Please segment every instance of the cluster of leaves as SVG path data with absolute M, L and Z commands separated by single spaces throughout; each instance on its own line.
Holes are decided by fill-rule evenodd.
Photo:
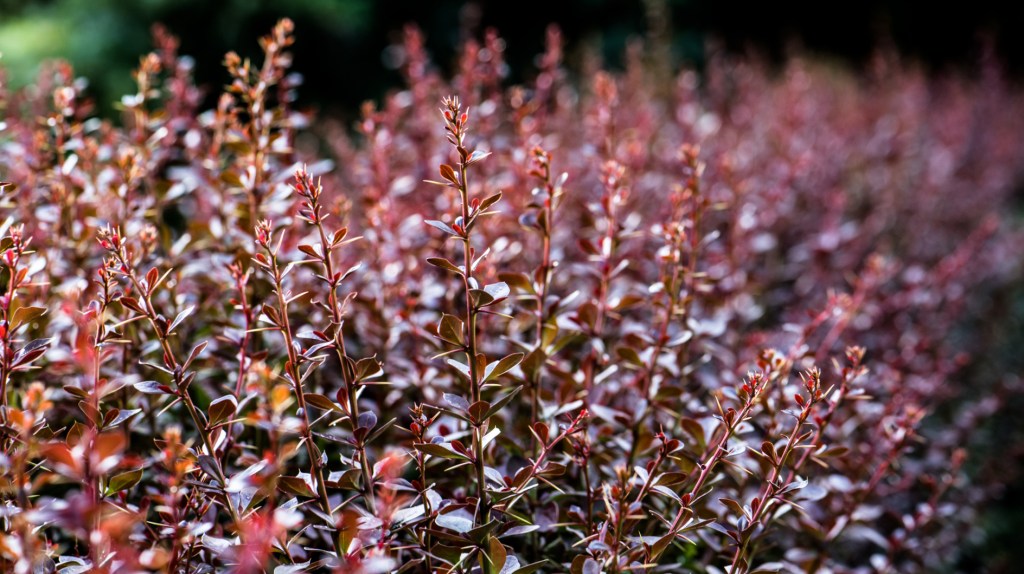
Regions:
M 777 75 L 751 63 L 715 60 L 701 77 L 686 69 L 672 80 L 647 73 L 638 48 L 621 76 L 586 65 L 579 83 L 569 81 L 555 28 L 530 85 L 506 87 L 502 40 L 495 33 L 465 43 L 456 76 L 447 82 L 434 71 L 415 28 L 397 45 L 408 87 L 364 108 L 354 134 L 328 125 L 321 133 L 335 162 L 318 160 L 317 141 L 302 135 L 311 118 L 295 109 L 289 21 L 261 40 L 263 62 L 225 57 L 230 82 L 209 112 L 174 39 L 161 30 L 135 75 L 138 91 L 122 99 L 123 127 L 96 118 L 67 64 L 49 64 L 31 90 L 0 94 L 0 174 L 4 176 L 0 308 L 0 569 L 6 572 L 426 572 L 526 574 L 530 572 L 901 572 L 939 567 L 955 553 L 955 539 L 971 534 L 971 506 L 999 484 L 963 480 L 964 442 L 973 421 L 997 411 L 1000 401 L 968 400 L 956 376 L 975 348 L 949 336 L 970 309 L 970 292 L 1013 279 L 1020 270 L 1019 233 L 1002 219 L 1024 151 L 1024 99 L 990 70 L 977 79 L 932 80 L 888 57 L 858 78 L 795 60 Z M 938 409 L 954 409 L 965 423 L 925 435 L 921 422 Z

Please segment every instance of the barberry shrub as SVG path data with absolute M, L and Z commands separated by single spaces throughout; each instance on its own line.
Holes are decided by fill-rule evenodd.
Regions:
M 948 567 L 997 481 L 966 474 L 970 430 L 1003 403 L 959 378 L 978 350 L 961 329 L 985 293 L 1019 276 L 1021 235 L 1007 215 L 1024 152 L 1024 99 L 989 65 L 976 77 L 932 78 L 890 56 L 857 75 L 794 58 L 781 70 L 723 57 L 670 79 L 649 73 L 636 46 L 620 74 L 587 63 L 576 82 L 562 64 L 560 34 L 552 27 L 532 83 L 508 87 L 501 39 L 493 32 L 464 44 L 454 77 L 447 81 L 433 68 L 413 27 L 397 48 L 408 87 L 364 107 L 355 130 L 312 122 L 294 103 L 299 79 L 289 72 L 292 25 L 282 20 L 262 42 L 262 62 L 226 55 L 228 85 L 209 111 L 173 36 L 157 28 L 155 51 L 142 59 L 118 123 L 97 118 L 68 64 L 48 64 L 28 90 L 0 92 L 0 174 L 3 178 L 0 321 L 1 570 L 14 573 L 397 572 L 524 574 L 531 572 L 913 572 Z

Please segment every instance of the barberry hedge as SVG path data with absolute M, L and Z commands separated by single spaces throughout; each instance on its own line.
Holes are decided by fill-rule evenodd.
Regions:
M 971 430 L 1004 407 L 1004 394 L 969 384 L 963 368 L 986 357 L 968 321 L 984 311 L 985 295 L 1021 278 L 1021 231 L 1010 209 L 1024 156 L 1024 98 L 988 63 L 974 76 L 931 77 L 890 56 L 857 74 L 796 58 L 780 70 L 725 56 L 670 78 L 652 72 L 638 46 L 620 74 L 591 61 L 569 71 L 554 27 L 529 84 L 509 87 L 498 34 L 466 42 L 452 78 L 438 74 L 413 27 L 395 49 L 407 86 L 365 106 L 354 129 L 317 119 L 295 104 L 300 79 L 289 73 L 292 25 L 282 20 L 262 42 L 261 62 L 226 56 L 227 84 L 217 100 L 197 87 L 173 37 L 158 28 L 155 52 L 142 58 L 120 119 L 95 118 L 84 85 L 63 62 L 46 65 L 34 86 L 0 93 L 0 249 L 0 497 L 0 567 L 4 572 L 345 573 L 908 572 L 950 569 L 964 540 L 977 535 L 976 511 L 1001 485 L 998 478 L 968 474 Z

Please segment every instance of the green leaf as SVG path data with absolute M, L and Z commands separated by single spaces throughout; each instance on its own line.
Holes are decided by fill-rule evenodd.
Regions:
M 842 456 L 849 452 L 849 447 L 839 446 L 837 447 L 830 448 L 823 452 L 817 455 L 821 457 L 837 457 Z
M 210 403 L 208 411 L 209 421 L 209 427 L 213 427 L 223 422 L 228 420 L 234 415 L 237 410 L 237 402 L 233 395 L 226 395 Z
M 383 374 L 382 366 L 375 358 L 363 358 L 356 362 L 355 369 L 356 380 L 361 381 L 367 379 L 374 378 Z
M 306 403 L 322 410 L 340 412 L 344 412 L 340 406 L 328 397 L 324 395 L 316 393 L 305 393 L 303 397 Z
M 187 369 L 199 356 L 208 345 L 208 341 L 201 341 L 191 350 L 182 367 L 183 369 Z
M 504 374 L 518 365 L 524 358 L 524 353 L 514 353 L 486 366 L 482 383 L 496 378 Z
M 651 547 L 651 560 L 656 561 L 672 542 L 675 538 L 675 534 L 671 532 L 659 538 Z
M 525 358 L 521 364 L 521 368 L 527 380 L 534 381 L 547 360 L 547 355 L 540 349 L 533 349 Z
M 430 257 L 426 261 L 432 265 L 452 272 L 462 276 L 464 271 L 450 261 L 444 258 L 436 257 Z
M 478 208 L 478 213 L 482 213 L 489 207 L 493 205 L 499 201 L 502 197 L 502 193 L 500 191 L 495 194 L 488 197 L 481 201 L 480 205 Z
M 637 351 L 631 347 L 621 346 L 616 349 L 617 356 L 630 364 L 637 367 L 644 367 L 644 364 Z
M 439 167 L 439 172 L 442 178 L 449 181 L 457 186 L 459 183 L 458 177 L 452 167 L 446 164 L 441 164 Z
M 278 488 L 287 493 L 309 498 L 311 498 L 315 496 L 306 481 L 299 477 L 285 476 L 281 476 L 278 480 Z
M 528 276 L 524 273 L 512 273 L 506 272 L 498 274 L 499 279 L 517 290 L 536 295 L 536 292 L 532 283 Z
M 15 332 L 21 327 L 30 323 L 36 319 L 44 315 L 48 310 L 44 307 L 19 307 L 14 313 L 11 322 L 10 331 Z
M 510 295 L 511 291 L 508 285 L 504 282 L 498 282 L 496 283 L 487 285 L 480 289 L 472 289 L 470 292 L 475 307 L 481 308 L 493 305 L 505 299 Z
M 564 474 L 566 470 L 566 466 L 564 464 L 548 461 L 542 469 L 537 472 L 535 476 L 560 476 Z
M 507 552 L 505 548 L 498 538 L 492 536 L 489 541 L 487 552 L 485 556 L 495 570 L 501 569 L 505 564 L 507 557 Z
M 78 403 L 81 410 L 92 423 L 96 426 L 102 426 L 102 415 L 96 407 L 88 401 L 83 400 Z
M 393 426 L 397 423 L 398 419 L 394 417 L 384 424 L 378 427 L 365 439 L 364 443 L 368 443 L 372 442 Z
M 586 339 L 586 336 L 579 332 L 573 332 L 562 336 L 555 340 L 548 350 L 552 356 L 557 353 L 568 345 L 578 343 L 576 342 L 581 342 Z M 545 335 L 548 333 L 545 330 Z
M 683 429 L 696 439 L 698 444 L 701 449 L 705 448 L 706 442 L 705 434 L 701 424 L 692 418 L 684 417 L 680 422 Z
M 115 475 L 108 482 L 105 491 L 106 496 L 132 488 L 140 482 L 143 475 L 143 469 L 140 468 Z
M 320 260 L 322 259 L 322 255 L 317 249 L 310 245 L 302 244 L 297 247 L 300 251 L 309 256 L 315 259 Z
M 467 537 L 477 543 L 482 543 L 488 536 L 488 535 L 498 527 L 500 523 L 496 520 L 491 520 L 490 522 L 473 528 L 466 533 Z
M 221 171 L 220 180 L 230 186 L 238 188 L 244 188 L 245 186 L 239 174 L 230 170 Z
M 485 416 L 491 406 L 489 402 L 481 400 L 475 402 L 469 407 L 468 412 L 472 422 L 479 424 L 483 422 Z
M 343 471 L 335 471 L 330 473 L 326 481 L 328 486 L 332 488 L 340 488 L 350 490 L 358 490 L 360 486 L 361 470 L 357 469 L 350 469 Z
M 464 346 L 464 323 L 458 318 L 452 315 L 444 314 L 439 323 L 437 329 L 438 336 L 445 341 L 460 346 Z
M 79 387 L 69 386 L 71 385 L 67 385 L 63 387 L 64 391 L 77 397 L 80 399 L 88 399 L 90 396 L 89 392 Z
M 738 516 L 747 517 L 747 513 L 742 504 L 735 500 L 730 498 L 720 498 L 719 501 L 723 504 L 729 508 Z
M 481 422 L 487 420 L 496 414 L 506 405 L 522 390 L 523 386 L 519 386 L 492 404 L 483 416 Z
M 474 307 L 478 308 L 485 307 L 495 302 L 493 297 L 485 291 L 481 289 L 471 289 L 470 292 Z
M 599 563 L 591 557 L 583 555 L 577 555 L 572 561 L 570 569 L 570 574 L 600 574 L 602 571 Z

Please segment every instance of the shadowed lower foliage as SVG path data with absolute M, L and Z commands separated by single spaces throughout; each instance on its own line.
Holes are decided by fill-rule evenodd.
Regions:
M 622 75 L 588 64 L 574 83 L 562 65 L 559 34 L 553 28 L 530 85 L 507 87 L 502 41 L 494 32 L 465 44 L 455 78 L 436 75 L 413 28 L 398 47 L 408 87 L 364 108 L 355 132 L 313 120 L 294 106 L 290 22 L 282 21 L 262 42 L 262 62 L 226 55 L 228 84 L 215 109 L 205 111 L 175 39 L 162 30 L 135 74 L 138 91 L 122 98 L 123 127 L 94 117 L 69 66 L 52 63 L 28 91 L 0 94 L 0 174 L 3 178 L 0 321 L 1 567 L 4 572 L 351 573 L 891 572 L 950 571 L 965 540 L 977 538 L 977 512 L 1004 484 L 984 472 L 986 453 L 966 449 L 972 430 L 1020 393 L 1013 379 L 985 387 L 965 383 L 961 373 L 987 351 L 962 330 L 992 292 L 1020 278 L 1020 235 L 1009 210 L 1024 146 L 1024 99 L 987 64 L 977 78 L 930 78 L 887 57 L 859 77 L 794 59 L 778 74 L 751 62 L 715 60 L 701 76 L 685 70 L 673 79 L 650 74 L 637 47 Z

